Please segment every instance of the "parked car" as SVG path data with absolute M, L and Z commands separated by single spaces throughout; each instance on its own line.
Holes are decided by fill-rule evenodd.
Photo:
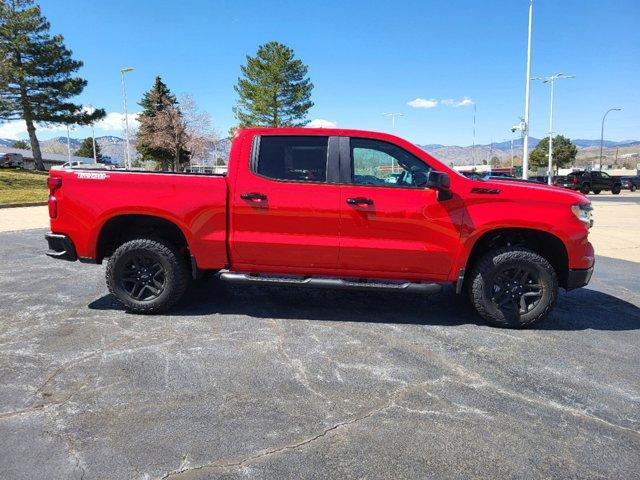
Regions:
M 75 167 L 80 166 L 86 164 L 82 161 L 68 161 L 63 164 L 62 167 Z
M 619 194 L 622 188 L 622 184 L 619 178 L 612 177 L 605 172 L 597 171 L 575 171 L 564 177 L 560 177 L 557 181 L 556 185 L 579 191 L 585 195 L 591 192 L 598 195 L 602 191 L 610 191 L 614 194 Z
M 24 160 L 22 155 L 18 153 L 0 153 L 0 167 L 23 167 L 24 163 Z
M 511 179 L 515 178 L 514 176 L 508 173 L 504 172 L 500 172 L 496 171 L 497 172 L 488 172 L 485 176 L 485 178 L 504 178 Z
M 190 278 L 214 271 L 222 281 L 248 284 L 437 293 L 447 284 L 468 295 L 477 312 L 491 324 L 519 328 L 545 318 L 555 305 L 559 287 L 571 289 L 587 285 L 593 272 L 594 250 L 588 239 L 592 204 L 580 193 L 532 183 L 467 179 L 413 144 L 391 135 L 357 130 L 293 128 L 239 129 L 232 142 L 227 174 L 201 174 L 53 168 L 48 179 L 51 232 L 46 234 L 50 257 L 93 263 L 107 261 L 106 278 L 108 289 L 130 312 L 155 313 L 168 309 L 183 296 Z M 390 172 L 401 171 L 393 184 L 385 181 Z
M 628 176 L 626 177 L 620 177 L 621 185 L 623 189 L 627 189 L 633 192 L 635 192 L 640 186 L 640 176 Z

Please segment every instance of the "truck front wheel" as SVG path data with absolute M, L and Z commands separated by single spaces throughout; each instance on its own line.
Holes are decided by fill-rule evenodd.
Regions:
M 159 313 L 166 310 L 176 303 L 184 293 L 189 283 L 189 273 L 186 263 L 171 245 L 160 240 L 148 239 L 134 239 L 123 244 L 113 253 L 108 262 L 106 272 L 107 285 L 109 290 L 124 306 L 127 310 L 135 313 L 148 314 Z
M 487 252 L 476 264 L 471 273 L 469 293 L 471 301 L 478 313 L 489 323 L 496 326 L 515 328 L 525 327 L 543 319 L 550 313 L 556 303 L 558 292 L 558 282 L 555 270 L 545 258 L 525 248 L 505 247 Z

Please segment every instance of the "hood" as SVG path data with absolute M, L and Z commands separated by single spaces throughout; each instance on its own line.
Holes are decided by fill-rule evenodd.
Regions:
M 504 194 L 512 197 L 525 199 L 530 201 L 540 197 L 540 201 L 564 203 L 569 204 L 590 203 L 590 201 L 586 196 L 579 192 L 557 186 L 519 180 L 489 180 L 485 181 L 474 181 L 474 186 L 482 188 L 500 189 L 500 194 Z

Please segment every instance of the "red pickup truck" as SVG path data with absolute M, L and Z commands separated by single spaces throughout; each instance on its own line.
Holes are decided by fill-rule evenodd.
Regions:
M 587 198 L 578 192 L 515 180 L 477 180 L 465 178 L 409 142 L 388 134 L 342 129 L 273 128 L 239 130 L 233 140 L 226 175 L 82 169 L 78 168 L 52 169 L 48 180 L 51 232 L 46 234 L 50 257 L 94 263 L 107 259 L 106 278 L 109 291 L 130 311 L 147 314 L 164 311 L 180 299 L 191 280 L 206 272 L 216 272 L 222 280 L 250 284 L 268 284 L 436 293 L 449 283 L 458 293 L 465 292 L 480 315 L 493 325 L 522 327 L 544 318 L 555 305 L 559 287 L 570 289 L 587 285 L 593 271 L 594 251 L 588 240 L 592 208 Z

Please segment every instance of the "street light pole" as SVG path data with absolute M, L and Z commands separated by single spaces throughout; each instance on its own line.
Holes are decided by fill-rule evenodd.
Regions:
M 514 163 L 513 144 L 513 138 L 510 139 L 510 144 L 511 162 L 511 173 L 513 176 Z
M 404 116 L 404 114 L 403 113 L 399 113 L 395 112 L 397 113 L 385 113 L 382 115 L 390 117 L 392 122 L 392 132 L 396 133 L 395 132 L 395 118 L 398 117 Z M 396 164 L 395 159 L 392 158 L 391 163 L 392 161 L 391 169 L 392 173 L 396 173 Z
M 67 140 L 68 158 L 68 162 L 71 162 L 71 156 L 70 137 L 70 125 L 68 124 L 66 125 L 67 131 Z
M 565 75 L 562 73 L 558 73 L 545 78 L 537 77 L 532 78 L 532 80 L 540 80 L 544 83 L 550 83 L 550 108 L 549 131 L 548 163 L 548 184 L 552 185 L 552 180 L 553 176 L 552 172 L 553 164 L 553 147 L 552 143 L 553 135 L 553 117 L 554 95 L 554 84 L 555 80 L 576 78 L 572 75 Z
M 604 130 L 604 126 L 605 120 L 609 112 L 614 111 L 620 111 L 623 109 L 619 108 L 610 108 L 610 109 L 606 111 L 603 117 L 601 127 L 601 132 L 600 153 L 600 164 L 599 168 L 600 172 L 602 170 L 603 154 L 603 144 Z
M 93 122 L 89 125 L 91 126 L 92 136 L 93 154 L 94 164 L 97 164 L 97 154 L 95 137 L 94 124 Z M 86 113 L 91 114 L 93 114 L 95 110 L 93 106 L 90 104 L 87 105 L 83 107 L 83 109 Z
M 121 75 L 121 79 L 123 99 L 124 108 L 125 124 L 125 135 L 126 139 L 125 150 L 125 168 L 128 169 L 131 167 L 130 156 L 129 127 L 128 122 L 127 101 L 125 79 L 125 73 L 133 71 L 135 69 L 132 67 L 125 67 L 120 69 Z
M 402 113 L 385 113 L 382 115 L 390 117 L 392 122 L 392 131 L 395 131 L 395 121 L 396 117 L 400 117 L 405 115 Z
M 533 6 L 533 0 L 529 0 L 528 30 L 527 53 L 526 71 L 525 94 L 524 128 L 523 133 L 523 169 L 522 174 L 524 179 L 528 179 L 529 154 L 528 150 L 529 136 L 529 121 L 530 99 L 530 88 L 531 66 L 531 52 L 532 30 Z
M 476 135 L 476 104 L 474 101 L 473 120 L 473 131 L 472 158 L 473 166 L 475 169 L 476 161 L 475 151 Z

